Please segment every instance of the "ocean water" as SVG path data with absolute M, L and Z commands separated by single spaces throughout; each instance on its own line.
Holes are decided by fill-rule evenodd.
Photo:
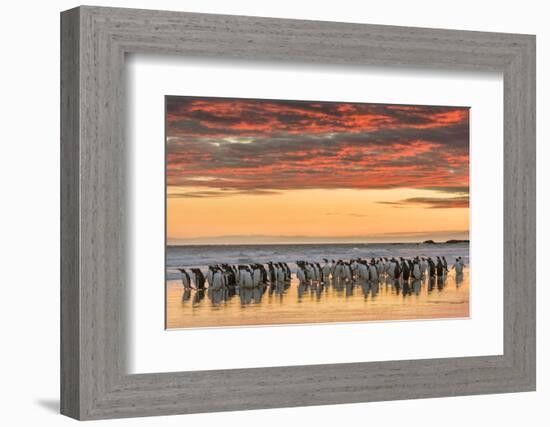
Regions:
M 265 245 L 206 245 L 168 246 L 166 256 L 167 280 L 179 279 L 180 275 L 176 268 L 183 267 L 189 267 L 206 269 L 208 265 L 225 263 L 230 264 L 243 264 L 275 262 L 287 262 L 292 271 L 295 272 L 296 266 L 295 261 L 300 260 L 322 262 L 323 258 L 348 260 L 354 258 L 400 257 L 409 258 L 416 256 L 445 256 L 449 265 L 453 263 L 456 257 L 461 256 L 469 266 L 469 243 L 441 244 L 421 244 L 411 243 L 379 244 L 374 244 L 287 244 Z

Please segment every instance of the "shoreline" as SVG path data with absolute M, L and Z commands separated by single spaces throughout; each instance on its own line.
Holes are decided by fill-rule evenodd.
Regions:
M 345 242 L 341 243 L 325 242 L 289 242 L 259 243 L 198 243 L 176 244 L 166 244 L 166 248 L 191 247 L 206 247 L 210 246 L 215 247 L 242 246 L 246 247 L 261 246 L 316 246 L 320 245 L 335 246 L 343 246 L 358 245 L 362 246 L 379 245 L 424 245 L 428 246 L 437 245 L 449 245 L 470 244 L 470 240 L 457 240 L 453 239 L 446 241 L 435 241 L 431 242 L 427 241 L 421 242 Z

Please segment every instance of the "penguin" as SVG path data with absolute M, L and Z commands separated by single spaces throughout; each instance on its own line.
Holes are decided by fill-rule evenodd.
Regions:
M 436 271 L 437 277 L 439 277 L 443 276 L 443 264 L 440 258 L 438 257 L 437 256 Z
M 299 285 L 301 285 L 305 284 L 306 280 L 306 276 L 303 263 L 301 261 L 298 261 L 296 262 L 297 266 L 297 270 L 296 275 L 299 282 Z
M 254 265 L 252 269 L 252 273 L 253 285 L 255 288 L 259 286 L 262 280 L 262 273 L 260 269 L 259 269 L 257 265 Z
M 235 285 L 235 280 L 234 273 L 231 267 L 227 264 L 221 264 L 221 269 L 224 275 L 227 288 L 228 287 L 234 287 Z
M 205 278 L 201 270 L 197 268 L 193 268 L 195 269 L 191 269 L 194 274 L 195 278 L 195 283 L 197 291 L 198 290 L 204 290 L 205 288 Z
M 354 260 L 350 260 L 350 268 L 352 273 L 352 277 L 355 281 L 357 278 L 357 270 L 358 264 L 356 259 L 352 259 Z
M 330 279 L 332 267 L 330 263 L 329 263 L 327 259 L 323 259 L 324 263 L 325 263 L 322 268 L 323 280 L 324 283 L 328 283 L 328 282 Z
M 274 262 L 268 262 L 269 280 L 271 284 L 274 284 L 276 281 L 276 276 L 275 269 L 273 263 Z
M 208 285 L 209 288 L 210 286 L 211 288 L 213 279 L 214 271 L 215 266 L 210 265 L 208 268 L 206 275 L 206 281 Z
M 339 283 L 341 281 L 342 269 L 341 261 L 339 260 L 335 262 L 333 273 L 332 271 L 333 280 L 335 283 Z
M 284 283 L 286 278 L 286 271 L 283 265 L 283 263 L 279 262 L 276 263 L 276 268 L 277 282 L 279 282 Z
M 451 268 L 451 269 L 455 269 L 457 275 L 458 275 L 462 274 L 463 270 L 463 265 L 459 258 L 456 258 L 455 262 Z
M 387 276 L 393 276 L 392 263 L 392 261 L 385 257 L 384 259 L 385 267 L 385 272 Z
M 370 277 L 369 270 L 369 266 L 366 264 L 367 263 L 363 261 L 358 264 L 358 276 L 361 281 L 368 281 Z
M 420 267 L 421 277 L 424 277 L 428 268 L 428 261 L 423 257 L 422 256 L 420 263 Z
M 345 263 L 347 264 L 344 264 L 344 267 L 345 281 L 350 282 L 352 281 L 353 277 L 351 267 L 349 263 Z
M 180 271 L 181 275 L 182 284 L 185 290 L 187 290 L 191 289 L 191 279 L 188 273 L 182 268 L 177 269 Z
M 428 269 L 429 275 L 430 277 L 434 277 L 436 273 L 436 266 L 432 259 L 430 258 L 429 257 L 427 261 L 428 263 Z
M 217 268 L 216 269 L 212 269 L 212 276 L 211 281 L 209 285 L 209 289 L 216 290 L 214 291 L 220 290 L 225 287 L 225 282 L 223 273 L 221 269 Z
M 287 263 L 286 262 L 282 264 L 285 270 L 285 281 L 290 282 L 291 280 L 291 271 Z
M 384 265 L 382 260 L 381 258 L 377 260 L 376 264 L 378 275 L 379 276 L 381 276 L 383 274 L 384 270 Z
M 315 281 L 316 279 L 315 270 L 310 262 L 306 262 L 306 268 L 307 276 L 306 276 L 309 283 L 311 283 Z
M 421 278 L 421 274 L 420 265 L 417 259 L 415 261 L 413 264 L 413 266 L 412 273 L 415 279 L 418 280 Z
M 396 260 L 395 263 L 394 275 L 394 279 L 399 279 L 401 275 L 402 270 L 401 267 L 400 263 Z
M 240 283 L 241 281 L 241 286 L 245 288 L 246 289 L 252 289 L 254 286 L 253 282 L 252 273 L 249 268 L 248 266 L 243 266 L 241 270 L 241 278 Z
M 401 266 L 402 272 L 402 276 L 404 281 L 408 281 L 410 276 L 410 269 L 407 260 L 402 260 Z
M 442 256 L 443 267 L 444 267 L 445 272 L 446 272 L 450 271 L 448 269 L 448 265 L 446 260 L 444 256 Z
M 333 278 L 334 280 L 334 275 L 336 266 L 336 262 L 333 258 L 331 261 L 331 275 Z
M 388 266 L 386 273 L 389 277 L 394 278 L 395 274 L 396 262 L 395 258 L 392 257 L 387 264 Z
M 320 280 L 320 270 L 317 263 L 311 263 L 312 270 L 313 274 L 313 281 L 318 283 Z
M 257 268 L 259 269 L 260 273 L 260 283 L 264 285 L 266 285 L 268 282 L 267 272 L 263 264 L 257 264 Z
M 375 263 L 373 258 L 371 261 L 371 263 L 369 269 L 369 273 L 370 279 L 371 281 L 376 282 L 378 281 L 378 271 Z

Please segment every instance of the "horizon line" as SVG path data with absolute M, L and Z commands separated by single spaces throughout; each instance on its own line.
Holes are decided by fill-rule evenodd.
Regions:
M 426 243 L 426 241 L 389 241 L 385 242 L 381 241 L 363 242 L 360 241 L 356 242 L 269 242 L 247 243 L 228 242 L 218 243 L 167 243 L 166 247 L 191 246 L 229 246 L 233 245 L 246 246 L 291 245 L 311 245 L 315 244 L 350 245 L 369 245 L 384 244 L 388 245 L 401 244 L 447 244 L 450 240 L 454 243 L 470 243 L 470 239 L 448 239 L 445 241 L 436 241 L 431 239 L 427 239 L 432 241 L 434 243 Z
M 308 244 L 387 244 L 410 243 L 423 243 L 427 241 L 432 241 L 435 243 L 445 243 L 449 241 L 469 241 L 470 235 L 469 230 L 463 231 L 447 231 L 431 233 L 400 233 L 383 235 L 363 236 L 283 236 L 257 235 L 239 235 L 187 238 L 180 239 L 167 237 L 165 241 L 166 246 L 185 246 L 194 245 L 198 246 L 215 245 L 247 245 Z

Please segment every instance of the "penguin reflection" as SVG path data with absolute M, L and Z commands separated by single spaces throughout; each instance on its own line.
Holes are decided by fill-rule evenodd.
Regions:
M 412 294 L 412 289 L 408 281 L 408 280 L 403 282 L 402 293 L 403 297 L 405 297 Z
M 351 282 L 346 282 L 345 287 L 345 293 L 346 297 L 350 297 L 353 296 L 354 284 Z
M 362 292 L 363 290 L 364 299 L 366 300 L 368 297 L 371 287 L 370 283 L 367 281 L 363 281 L 361 284 Z
M 261 302 L 261 299 L 263 295 L 263 286 L 258 286 L 260 287 L 254 288 L 253 293 L 253 298 L 255 303 L 258 304 Z
M 370 291 L 371 289 L 371 294 L 373 298 L 376 297 L 379 291 L 379 284 L 378 282 L 374 282 L 371 284 Z
M 400 282 L 397 278 L 393 280 L 393 287 L 397 295 L 401 294 L 400 293 Z
M 307 285 L 301 282 L 300 282 L 298 286 L 297 287 L 297 294 L 298 302 L 301 302 L 304 295 L 307 289 Z
M 428 293 L 430 293 L 432 292 L 435 285 L 435 276 L 430 275 L 428 279 Z
M 417 294 L 417 297 L 420 293 L 421 287 L 421 280 L 419 279 L 415 279 L 412 284 L 412 289 L 416 296 Z
M 437 287 L 439 291 L 442 291 L 444 289 L 445 285 L 445 276 L 443 275 L 437 277 Z
M 222 289 L 216 289 L 208 288 L 207 292 L 212 304 L 216 306 L 216 305 L 220 305 L 224 299 L 224 290 Z
M 322 284 L 317 284 L 319 285 L 315 286 L 315 295 L 318 301 L 321 298 L 324 287 L 324 285 Z
M 204 299 L 205 295 L 205 291 L 204 289 L 200 289 L 199 291 L 198 289 L 193 297 L 192 303 L 194 306 L 197 305 Z
M 191 296 L 191 290 L 189 289 L 185 289 L 182 295 L 182 301 L 184 302 L 189 300 Z
M 241 300 L 241 305 L 247 305 L 251 303 L 254 295 L 254 290 L 250 288 L 240 288 L 239 292 L 240 302 Z

